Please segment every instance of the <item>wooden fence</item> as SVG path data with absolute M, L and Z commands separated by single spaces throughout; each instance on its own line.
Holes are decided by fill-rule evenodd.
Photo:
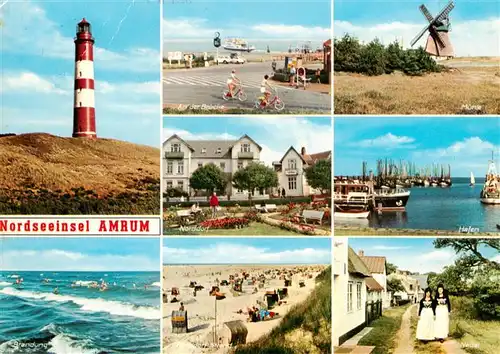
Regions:
M 382 315 L 382 303 L 381 299 L 376 301 L 367 301 L 366 304 L 365 322 L 367 326 L 373 321 L 378 318 Z

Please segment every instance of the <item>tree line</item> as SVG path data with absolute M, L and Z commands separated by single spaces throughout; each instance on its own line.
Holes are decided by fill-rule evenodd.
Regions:
M 371 76 L 386 74 L 390 74 L 396 71 L 402 72 L 408 75 L 422 75 L 426 73 L 442 71 L 443 66 L 436 63 L 430 55 L 421 47 L 417 49 L 405 49 L 397 42 L 384 46 L 377 38 L 367 44 L 363 44 L 356 38 L 347 34 L 343 37 L 334 39 L 334 71 L 338 71 L 359 73 Z
M 272 168 L 260 163 L 252 162 L 245 167 L 237 170 L 233 175 L 226 173 L 220 168 L 213 163 L 209 163 L 195 170 L 189 180 L 190 186 L 195 192 L 196 196 L 201 190 L 209 193 L 216 192 L 224 196 L 226 188 L 229 184 L 240 190 L 245 190 L 249 191 L 249 200 L 256 189 L 262 192 L 270 188 L 274 188 L 279 186 L 278 176 L 276 171 Z M 305 168 L 305 175 L 309 185 L 313 188 L 319 190 L 323 193 L 328 193 L 331 189 L 331 159 L 319 161 L 312 166 Z M 189 197 L 188 193 L 178 188 L 172 188 L 166 191 L 166 197 Z

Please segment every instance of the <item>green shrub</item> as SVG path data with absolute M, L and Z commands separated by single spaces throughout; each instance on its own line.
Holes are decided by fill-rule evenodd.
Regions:
M 175 188 L 173 188 L 167 189 L 164 195 L 165 198 L 172 197 L 170 198 L 183 197 L 187 197 L 190 195 L 182 189 L 178 187 Z
M 471 287 L 471 291 L 474 301 L 474 307 L 476 310 L 479 317 L 484 320 L 500 320 L 500 287 L 498 286 L 500 279 L 500 271 L 496 269 L 484 269 L 481 273 L 477 275 Z
M 372 76 L 392 73 L 395 71 L 400 71 L 408 75 L 422 75 L 426 73 L 442 71 L 443 67 L 437 64 L 431 56 L 422 48 L 404 50 L 397 42 L 384 46 L 377 38 L 367 44 L 361 44 L 358 39 L 346 34 L 343 38 L 334 40 L 334 51 L 335 55 L 334 70 L 339 71 L 360 73 Z
M 83 187 L 73 188 L 69 191 L 50 191 L 46 189 L 0 189 L 0 215 L 157 215 L 160 208 L 160 180 L 146 178 L 135 182 L 133 191 L 126 191 L 119 193 L 110 193 L 103 196 L 92 190 L 87 190 Z

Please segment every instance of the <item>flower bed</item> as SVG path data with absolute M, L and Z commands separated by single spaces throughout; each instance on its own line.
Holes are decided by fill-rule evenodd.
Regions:
M 200 223 L 200 226 L 205 228 L 212 229 L 230 229 L 247 227 L 251 221 L 246 218 L 238 218 L 226 217 L 228 218 L 206 220 Z

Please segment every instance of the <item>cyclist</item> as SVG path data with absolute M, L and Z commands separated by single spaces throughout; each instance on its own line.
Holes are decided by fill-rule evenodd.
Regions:
M 260 93 L 264 94 L 262 102 L 265 105 L 267 105 L 269 97 L 273 88 L 268 82 L 269 76 L 266 74 L 263 79 L 261 83 Z
M 237 85 L 241 85 L 241 81 L 236 75 L 236 71 L 234 68 L 231 73 L 231 76 L 227 79 L 227 83 L 229 91 L 229 97 L 233 97 L 233 91 L 236 86 Z

